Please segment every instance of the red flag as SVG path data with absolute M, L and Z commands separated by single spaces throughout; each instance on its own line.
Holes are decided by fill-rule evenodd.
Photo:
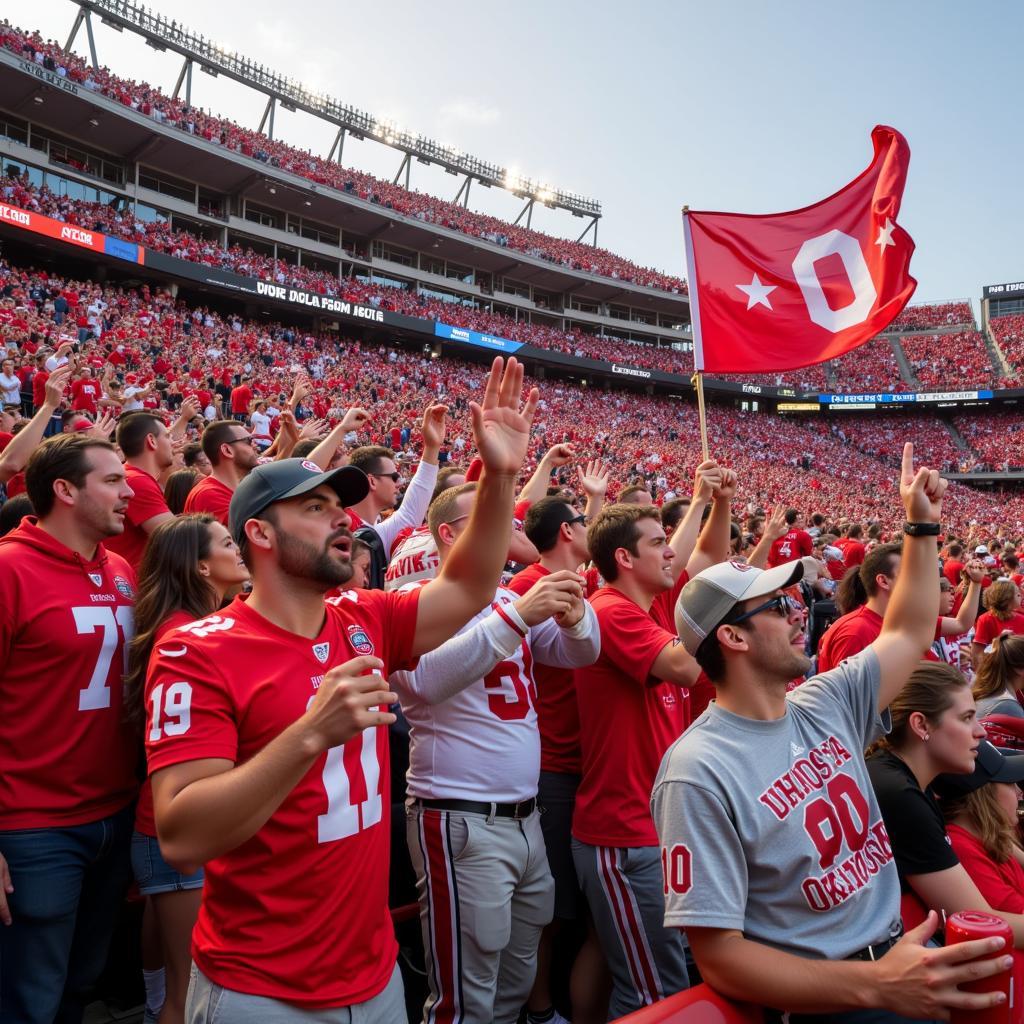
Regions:
M 803 209 L 770 216 L 684 211 L 696 370 L 736 373 L 789 370 L 832 359 L 868 341 L 888 326 L 904 307 L 918 284 L 908 273 L 914 242 L 896 223 L 909 163 L 909 146 L 901 133 L 880 125 L 871 132 L 875 158 L 858 178 L 830 197 Z

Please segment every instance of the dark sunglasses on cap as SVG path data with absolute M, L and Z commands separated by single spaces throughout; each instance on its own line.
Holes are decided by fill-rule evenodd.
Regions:
M 782 618 L 787 619 L 795 613 L 806 614 L 806 609 L 798 600 L 786 594 L 780 594 L 768 601 L 736 617 L 731 617 L 724 619 L 722 624 L 735 625 L 743 622 L 764 611 L 771 610 Z

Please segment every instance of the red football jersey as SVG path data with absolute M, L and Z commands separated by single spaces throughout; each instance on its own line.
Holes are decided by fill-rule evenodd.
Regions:
M 387 905 L 390 843 L 390 801 L 387 728 L 376 728 L 322 755 L 261 829 L 247 843 L 206 864 L 203 901 L 193 934 L 192 957 L 206 976 L 226 988 L 313 1008 L 359 1004 L 383 991 L 395 966 L 397 949 Z M 365 653 L 384 660 L 384 674 L 411 666 L 419 589 L 410 592 L 350 591 L 326 604 L 325 623 L 314 640 L 283 631 L 236 599 L 218 614 L 166 633 L 152 655 L 147 680 L 147 748 L 149 772 L 202 758 L 223 758 L 239 764 L 250 759 L 306 712 L 328 668 Z
M 125 560 L 99 546 L 95 561 L 87 562 L 40 528 L 31 516 L 0 541 L 0 787 L 0 821 L 4 830 L 63 827 L 96 821 L 125 807 L 135 797 L 136 742 L 123 717 L 122 688 L 126 646 L 133 634 L 134 575 Z
M 580 724 L 583 774 L 577 794 L 572 832 L 575 838 L 592 845 L 624 847 L 655 846 L 659 843 L 649 806 L 651 790 L 663 755 L 685 726 L 684 690 L 674 684 L 655 680 L 650 670 L 659 653 L 676 638 L 622 592 L 606 586 L 591 599 L 601 630 L 601 653 L 595 664 L 575 671 Z
M 576 774 L 581 772 L 581 758 L 579 734 L 579 714 L 573 670 L 544 665 L 534 660 L 533 671 L 537 693 L 535 702 L 541 746 L 540 770 Z M 540 579 L 550 573 L 539 563 L 534 563 L 514 576 L 507 587 L 518 595 L 523 595 Z
M 155 824 L 151 783 L 148 776 L 141 786 L 135 812 L 135 830 L 147 836 L 156 837 L 157 833 Z M 156 632 L 157 644 L 167 632 L 194 621 L 194 617 L 190 613 L 183 611 L 178 611 L 171 614 L 160 626 Z
M 141 524 L 156 516 L 170 512 L 161 489 L 155 478 L 144 470 L 125 463 L 126 483 L 135 492 L 129 502 L 124 523 L 124 532 L 119 536 L 110 539 L 104 546 L 120 555 L 138 572 L 148 537 Z
M 767 563 L 769 568 L 813 554 L 813 541 L 808 533 L 800 529 L 791 529 L 785 535 L 774 542 L 771 546 Z
M 214 476 L 210 475 L 201 478 L 188 494 L 183 509 L 184 514 L 208 512 L 213 515 L 226 527 L 228 526 L 230 502 L 234 492 Z

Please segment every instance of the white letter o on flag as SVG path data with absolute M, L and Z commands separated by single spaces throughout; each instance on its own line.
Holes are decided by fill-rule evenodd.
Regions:
M 877 293 L 860 246 L 855 238 L 838 230 L 832 230 L 804 242 L 792 264 L 795 279 L 802 293 L 812 321 L 833 333 L 860 324 L 866 319 L 877 299 Z M 829 305 L 815 270 L 815 262 L 831 255 L 839 255 L 854 293 L 854 299 L 845 306 L 834 310 Z

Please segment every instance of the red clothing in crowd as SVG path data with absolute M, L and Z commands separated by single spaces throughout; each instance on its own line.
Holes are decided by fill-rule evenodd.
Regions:
M 1024 613 L 1018 610 L 1007 619 L 999 619 L 991 612 L 985 612 L 978 617 L 975 627 L 974 642 L 987 646 L 992 640 L 1003 632 L 1008 631 L 1014 634 L 1024 634 Z
M 214 476 L 210 475 L 200 479 L 188 494 L 183 509 L 185 514 L 205 512 L 212 514 L 226 527 L 228 526 L 230 502 L 234 492 Z
M 1024 913 L 1024 870 L 1012 855 L 1003 863 L 998 863 L 988 854 L 980 840 L 957 824 L 948 824 L 947 833 L 951 847 L 970 878 L 993 910 L 1017 914 Z M 1024 1019 L 1024 952 L 1013 950 L 1014 963 L 1013 972 L 1013 990 L 1016 995 L 1015 1005 L 1011 1009 L 1011 1024 L 1020 1024 Z
M 809 556 L 813 553 L 813 540 L 807 532 L 801 529 L 792 529 L 773 543 L 770 550 L 767 564 L 769 568 L 804 557 Z
M 151 474 L 134 466 L 125 464 L 126 482 L 134 493 L 128 504 L 123 533 L 119 536 L 110 538 L 106 543 L 107 548 L 122 556 L 137 572 L 141 563 L 143 553 L 149 534 L 142 528 L 142 524 L 153 518 L 170 512 L 160 486 Z
M 604 587 L 591 599 L 601 630 L 601 653 L 595 664 L 575 671 L 583 769 L 571 831 L 578 840 L 596 846 L 630 847 L 657 846 L 658 840 L 649 806 L 650 794 L 663 754 L 687 726 L 686 688 L 653 678 L 650 671 L 660 652 L 677 638 L 674 630 L 668 631 L 626 595 L 611 587 Z
M 882 630 L 883 618 L 864 605 L 836 620 L 825 633 L 819 645 L 817 672 L 825 672 L 835 667 L 843 661 L 863 650 L 877 639 Z M 941 637 L 942 618 L 938 617 L 934 639 Z M 930 650 L 922 654 L 923 660 L 938 660 Z
M 537 713 L 541 748 L 541 771 L 580 774 L 581 765 L 579 713 L 573 670 L 545 665 L 535 660 L 533 670 L 537 692 L 535 707 Z M 536 562 L 514 576 L 507 587 L 518 595 L 524 595 L 533 585 L 551 572 Z
M 348 742 L 321 754 L 252 839 L 206 864 L 202 905 L 193 933 L 192 956 L 200 970 L 216 984 L 311 1009 L 359 1004 L 379 994 L 390 980 L 398 953 L 388 906 L 390 847 L 390 789 L 387 727 L 369 728 Z M 384 661 L 383 675 L 414 665 L 411 654 L 420 590 L 407 592 L 351 591 L 327 605 L 323 629 L 312 640 L 284 631 L 236 599 L 220 613 L 164 635 L 151 660 L 147 681 L 147 754 L 150 773 L 177 764 L 214 757 L 245 764 L 305 713 L 328 668 L 370 651 Z
M 253 398 L 253 394 L 251 389 L 247 384 L 242 384 L 232 389 L 230 396 L 230 405 L 232 414 L 247 414 L 249 410 L 249 406 Z
M 0 661 L 3 667 L 0 695 L 3 707 L 4 739 L 0 747 L 0 818 L 5 829 L 36 829 L 64 827 L 101 820 L 127 806 L 136 794 L 137 741 L 124 719 L 122 684 L 125 646 L 132 633 L 134 576 L 126 561 L 99 545 L 94 559 L 88 562 L 40 528 L 32 515 L 0 541 Z

